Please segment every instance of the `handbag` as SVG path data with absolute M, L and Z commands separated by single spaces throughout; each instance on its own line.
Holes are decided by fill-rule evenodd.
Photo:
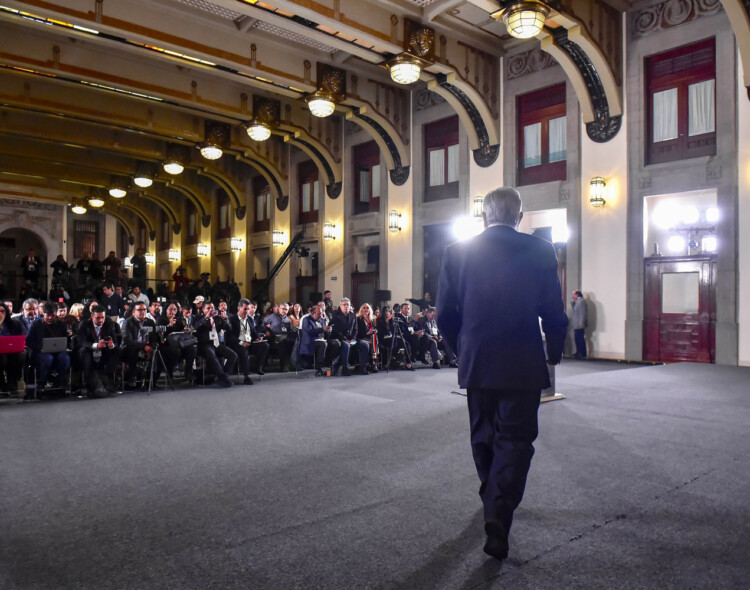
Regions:
M 193 334 L 176 332 L 167 335 L 167 341 L 170 346 L 177 347 L 181 349 L 184 349 L 194 345 L 197 345 L 198 341 L 196 337 Z

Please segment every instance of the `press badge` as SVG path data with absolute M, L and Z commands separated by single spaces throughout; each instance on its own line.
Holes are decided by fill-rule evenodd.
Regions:
M 212 330 L 209 334 L 210 340 L 217 346 L 218 346 L 219 340 L 218 333 Z
M 102 351 L 100 349 L 96 349 L 98 350 L 93 351 L 93 358 L 95 361 L 99 361 L 101 359 L 102 355 Z

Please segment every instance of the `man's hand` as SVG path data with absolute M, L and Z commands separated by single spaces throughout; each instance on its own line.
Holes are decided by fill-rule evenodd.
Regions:
M 242 346 L 246 348 L 250 346 L 251 343 L 246 341 L 241 342 Z
M 100 340 L 97 344 L 97 348 L 102 349 L 100 348 L 104 348 L 108 346 L 108 342 L 105 340 Z

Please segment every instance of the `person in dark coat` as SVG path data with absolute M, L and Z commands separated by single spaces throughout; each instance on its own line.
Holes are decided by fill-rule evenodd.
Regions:
M 147 317 L 147 309 L 145 303 L 139 301 L 134 304 L 132 315 L 122 325 L 123 347 L 122 357 L 127 366 L 125 377 L 125 385 L 129 388 L 134 388 L 137 371 L 137 363 L 139 359 L 150 361 L 154 349 L 159 342 L 159 338 L 156 332 L 156 325 L 151 318 Z M 154 381 L 158 380 L 162 366 L 157 361 L 154 365 Z
M 466 388 L 471 428 L 472 452 L 481 484 L 479 490 L 484 508 L 485 531 L 487 535 L 484 551 L 498 560 L 508 555 L 508 538 L 514 511 L 522 500 L 538 430 L 537 414 L 542 390 L 551 385 L 547 365 L 558 364 L 562 355 L 568 322 L 557 272 L 557 258 L 552 244 L 539 238 L 517 232 L 516 228 L 522 217 L 520 194 L 512 188 L 504 187 L 490 192 L 484 199 L 484 233 L 448 246 L 442 260 L 437 297 L 437 324 L 448 345 L 458 356 L 458 379 L 460 387 Z M 491 301 L 495 312 L 490 314 L 485 311 Z M 546 335 L 546 359 L 541 331 Z
M 77 347 L 83 370 L 83 378 L 90 397 L 102 397 L 112 393 L 116 390 L 113 383 L 118 367 L 121 353 L 120 344 L 120 330 L 119 325 L 106 316 L 106 309 L 97 303 L 91 311 L 91 318 L 81 322 L 77 336 Z
M 197 355 L 197 344 L 186 345 L 177 341 L 178 339 L 174 337 L 169 338 L 171 334 L 184 334 L 189 332 L 183 317 L 180 313 L 177 304 L 173 302 L 168 305 L 164 314 L 160 315 L 157 325 L 164 328 L 166 341 L 161 350 L 171 379 L 173 374 L 173 369 L 182 358 L 185 362 L 185 377 L 189 382 L 193 382 L 193 368 L 195 359 Z M 190 308 L 186 308 L 188 312 L 191 312 Z
M 124 317 L 125 313 L 125 305 L 122 296 L 116 293 L 114 286 L 111 282 L 105 282 L 102 288 L 102 295 L 99 302 L 105 309 L 106 315 L 111 317 L 112 316 Z
M 356 347 L 358 364 L 354 372 L 363 375 L 368 375 L 367 365 L 369 360 L 369 346 L 367 342 L 358 340 L 358 327 L 356 314 L 350 309 L 351 303 L 347 297 L 340 300 L 339 306 L 333 313 L 330 321 L 331 331 L 329 340 L 338 340 L 341 345 L 341 368 L 343 376 L 349 374 L 348 364 L 351 348 Z
M 210 302 L 206 302 L 202 307 L 203 317 L 197 318 L 194 324 L 195 334 L 198 340 L 198 354 L 204 357 L 221 387 L 231 387 L 232 383 L 229 377 L 234 371 L 237 360 L 237 354 L 230 348 L 220 341 L 220 334 L 222 330 L 226 334 L 230 329 L 229 325 L 222 317 L 215 313 L 214 305 Z M 219 358 L 226 359 L 223 367 Z
M 31 363 L 36 368 L 37 382 L 43 387 L 50 372 L 54 370 L 57 374 L 54 385 L 58 387 L 64 387 L 67 383 L 67 372 L 70 365 L 70 358 L 67 351 L 63 351 L 52 353 L 43 352 L 44 338 L 67 338 L 67 325 L 57 318 L 57 304 L 50 302 L 45 302 L 43 306 L 43 315 L 42 320 L 33 322 L 27 334 L 26 345 L 31 354 Z
M 225 335 L 225 342 L 238 356 L 240 370 L 244 377 L 244 384 L 253 385 L 250 375 L 250 367 L 249 358 L 250 354 L 256 355 L 258 363 L 258 374 L 263 375 L 263 367 L 269 351 L 269 344 L 256 329 L 255 325 L 254 316 L 257 306 L 256 302 L 241 298 L 237 307 L 237 314 L 230 315 L 228 320 L 229 330 Z
M 36 286 L 38 282 L 41 262 L 35 254 L 35 251 L 32 249 L 28 251 L 28 255 L 22 259 L 21 264 L 24 279 L 32 282 L 32 284 Z

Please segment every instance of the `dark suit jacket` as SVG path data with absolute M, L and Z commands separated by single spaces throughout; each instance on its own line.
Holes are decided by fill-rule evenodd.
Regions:
M 202 345 L 211 344 L 210 334 L 211 328 L 210 318 L 203 316 L 194 321 L 195 336 L 197 337 L 199 346 Z M 230 329 L 230 327 L 226 320 L 218 315 L 214 317 L 215 326 L 217 334 L 224 330 L 225 332 L 225 338 Z
M 124 302 L 121 296 L 113 292 L 111 296 L 107 297 L 103 293 L 100 302 L 106 309 L 106 316 L 116 316 L 123 317 L 125 312 L 124 306 Z
M 330 338 L 340 340 L 345 340 L 349 341 L 357 338 L 358 331 L 356 314 L 351 311 L 346 315 L 339 309 L 333 312 L 330 322 L 331 330 Z
M 547 344 L 547 355 L 552 362 L 560 362 L 568 323 L 557 273 L 557 258 L 552 244 L 536 237 L 520 233 L 508 226 L 492 226 L 476 237 L 447 246 L 442 262 L 437 301 L 437 316 L 438 326 L 446 342 L 457 356 L 459 364 L 458 378 L 461 388 L 540 390 L 550 386 L 539 322 L 540 317 Z
M 105 340 L 111 337 L 116 348 L 120 343 L 120 326 L 106 317 L 102 326 L 99 339 L 96 337 L 96 333 L 91 319 L 82 321 L 77 333 L 77 347 L 80 349 L 90 350 L 94 344 L 103 339 Z
M 132 349 L 143 349 L 149 343 L 153 345 L 158 339 L 156 332 L 156 325 L 150 317 L 144 318 L 143 327 L 152 329 L 151 333 L 144 338 L 145 342 L 139 342 L 140 330 L 140 324 L 133 315 L 123 324 L 122 332 L 123 340 L 125 348 Z
M 26 347 L 36 353 L 40 352 L 43 346 L 43 339 L 55 337 L 67 337 L 67 328 L 65 323 L 61 320 L 55 319 L 52 325 L 47 325 L 42 318 L 31 323 L 26 339 Z
M 230 347 L 234 348 L 239 346 L 239 338 L 241 331 L 241 320 L 237 314 L 233 314 L 228 317 L 229 330 L 225 334 L 225 343 Z M 255 324 L 255 318 L 249 314 L 246 316 L 247 328 L 251 331 L 251 336 L 253 341 L 259 337 Z

